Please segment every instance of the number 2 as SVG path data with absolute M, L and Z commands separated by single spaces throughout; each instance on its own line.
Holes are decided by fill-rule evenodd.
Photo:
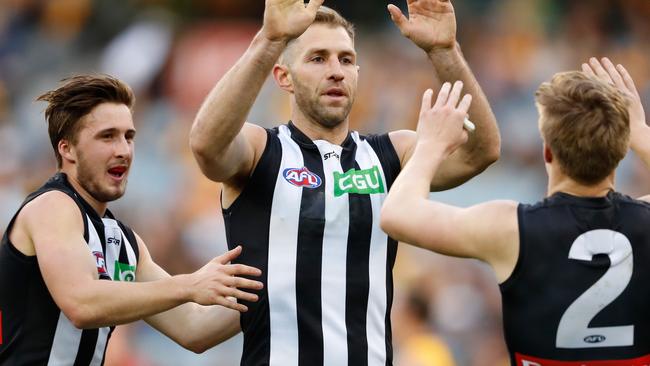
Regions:
M 569 258 L 578 260 L 591 261 L 596 254 L 607 254 L 610 259 L 610 266 L 606 273 L 593 285 L 575 300 L 566 310 L 560 320 L 557 332 L 556 343 L 556 348 L 586 348 L 628 346 L 634 345 L 634 325 L 599 327 L 589 328 L 589 323 L 600 311 L 616 299 L 622 293 L 629 283 L 633 272 L 633 260 L 632 247 L 627 237 L 621 233 L 611 230 L 599 229 L 583 233 L 574 241 L 570 249 Z

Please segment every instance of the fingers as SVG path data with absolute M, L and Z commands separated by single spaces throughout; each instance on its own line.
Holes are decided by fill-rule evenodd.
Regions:
M 434 106 L 432 107 L 436 108 L 440 108 L 446 104 L 448 99 L 451 87 L 451 83 L 447 82 L 445 82 L 442 86 L 440 90 Z
M 628 90 L 636 96 L 638 97 L 638 92 L 636 88 L 635 84 L 632 78 L 629 74 L 627 70 L 620 64 L 619 63 L 616 67 L 616 68 L 619 72 Z
M 246 278 L 236 277 L 232 277 L 232 286 L 239 288 L 248 288 L 252 290 L 261 290 L 264 286 L 261 281 L 250 280 Z
M 462 81 L 456 81 L 453 86 L 446 104 L 450 107 L 453 108 L 457 106 L 463 86 L 463 85 Z
M 232 297 L 242 300 L 252 302 L 257 302 L 259 297 L 255 294 L 250 293 L 240 290 L 236 288 L 230 288 L 225 294 Z
M 420 114 L 422 114 L 429 110 L 431 107 L 433 92 L 431 89 L 427 89 L 424 93 L 423 96 L 422 101 Z
M 242 251 L 242 247 L 241 246 L 237 246 L 237 247 L 231 250 L 230 250 L 222 255 L 215 258 L 212 260 L 222 264 L 226 264 L 230 262 L 236 258 L 240 255 Z
M 593 70 L 587 63 L 583 63 L 582 66 L 582 71 L 588 75 L 589 76 L 598 78 L 597 77 L 597 76 Z
M 472 102 L 472 96 L 469 94 L 465 94 L 462 99 L 458 105 L 457 109 L 462 112 L 466 114 L 467 114 Z
M 306 7 L 309 11 L 310 13 L 315 14 L 319 8 L 324 2 L 324 0 L 310 0 Z
M 627 88 L 621 76 L 614 65 L 608 58 L 604 57 L 601 61 L 603 66 L 614 83 L 618 88 L 625 90 L 627 90 Z
M 590 58 L 589 63 L 591 67 L 594 71 L 597 76 L 603 80 L 612 84 L 614 84 L 613 80 L 598 60 L 594 57 Z
M 241 264 L 228 264 L 223 266 L 223 272 L 229 275 L 233 276 L 237 275 L 260 276 L 262 273 L 260 269 L 254 267 Z
M 240 312 L 244 312 L 248 311 L 248 307 L 244 305 L 236 302 L 236 301 L 225 298 L 220 298 L 222 299 L 218 299 L 215 303 L 218 305 L 220 305 Z
M 400 30 L 402 34 L 406 35 L 407 31 L 406 30 L 406 25 L 408 24 L 408 20 L 398 7 L 392 4 L 388 4 L 387 8 L 390 14 L 392 20 L 397 26 Z

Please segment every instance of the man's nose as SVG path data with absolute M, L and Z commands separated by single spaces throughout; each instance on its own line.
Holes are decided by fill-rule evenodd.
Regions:
M 116 156 L 116 157 L 123 158 L 130 158 L 132 153 L 132 147 L 130 142 L 124 137 L 117 139 L 114 144 L 114 152 Z
M 345 76 L 340 62 L 338 59 L 334 58 L 333 60 L 329 62 L 329 71 L 330 73 L 329 78 L 335 81 L 339 81 L 343 80 Z

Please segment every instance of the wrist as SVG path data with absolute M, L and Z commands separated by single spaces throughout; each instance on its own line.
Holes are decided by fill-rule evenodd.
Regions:
M 425 52 L 431 61 L 437 64 L 452 64 L 457 63 L 462 56 L 460 45 L 456 42 L 449 46 L 435 47 Z
M 285 48 L 291 39 L 288 37 L 276 34 L 270 32 L 263 26 L 258 33 L 256 37 L 257 38 L 268 46 L 275 47 L 280 47 Z
M 172 282 L 172 289 L 173 297 L 178 300 L 182 303 L 193 302 L 194 298 L 192 290 L 193 286 L 191 276 L 190 274 L 180 274 L 182 275 L 177 275 L 170 278 Z
M 416 144 L 413 155 L 413 157 L 422 157 L 426 161 L 432 163 L 436 163 L 442 161 L 447 158 L 450 154 L 450 150 L 445 145 L 438 142 L 434 140 L 421 140 L 419 139 Z

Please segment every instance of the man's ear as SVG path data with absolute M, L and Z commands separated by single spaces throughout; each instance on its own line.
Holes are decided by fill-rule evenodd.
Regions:
M 62 158 L 62 160 L 67 161 L 71 163 L 75 163 L 76 161 L 76 152 L 74 148 L 70 142 L 66 139 L 61 139 L 58 143 L 57 147 L 58 151 Z
M 553 159 L 553 155 L 551 150 L 549 146 L 545 143 L 544 144 L 543 151 L 544 159 L 545 163 L 552 163 Z
M 287 66 L 286 65 L 276 64 L 273 68 L 272 73 L 275 81 L 278 86 L 282 89 L 290 93 L 293 93 L 293 82 Z

